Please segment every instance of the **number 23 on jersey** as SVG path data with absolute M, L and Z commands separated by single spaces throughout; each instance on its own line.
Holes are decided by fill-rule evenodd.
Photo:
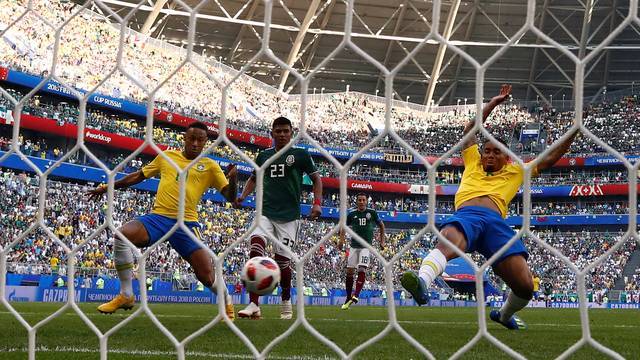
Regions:
M 272 178 L 285 177 L 285 164 L 274 164 L 270 165 L 270 177 Z

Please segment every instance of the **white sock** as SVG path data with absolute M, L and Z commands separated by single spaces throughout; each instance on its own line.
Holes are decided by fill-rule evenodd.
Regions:
M 133 254 L 130 248 L 126 244 L 125 242 L 116 237 L 114 240 L 114 258 L 115 266 L 120 282 L 120 293 L 126 296 L 133 296 L 133 291 L 132 281 L 133 275 Z
M 513 291 L 511 291 L 508 296 L 506 301 L 501 308 L 500 311 L 501 318 L 500 319 L 501 322 L 507 322 L 512 316 L 516 312 L 526 307 L 529 302 L 529 299 L 523 299 L 515 295 Z
M 120 293 L 126 296 L 133 296 L 133 288 L 132 284 L 133 272 L 132 270 L 133 264 L 129 264 L 131 267 L 121 268 L 117 267 L 117 273 L 120 280 Z
M 447 260 L 443 253 L 439 249 L 435 249 L 430 252 L 428 256 L 423 259 L 422 264 L 419 271 L 419 277 L 423 279 L 428 288 L 434 280 L 443 273 L 446 266 Z
M 228 292 L 226 285 L 223 286 L 223 287 L 225 302 L 226 305 L 234 303 L 231 297 Z M 217 294 L 217 289 L 216 285 L 217 281 L 214 281 L 214 284 L 209 288 L 213 294 Z

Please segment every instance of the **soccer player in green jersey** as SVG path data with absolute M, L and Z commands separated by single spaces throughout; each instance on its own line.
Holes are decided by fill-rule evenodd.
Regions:
M 346 276 L 346 290 L 347 294 L 345 303 L 342 305 L 341 309 L 345 310 L 349 309 L 350 305 L 357 303 L 359 294 L 362 289 L 365 282 L 365 272 L 370 262 L 369 249 L 363 245 L 354 238 L 351 241 L 347 263 Z M 373 241 L 374 231 L 376 225 L 380 228 L 379 237 L 380 248 L 384 248 L 385 238 L 385 226 L 376 211 L 367 207 L 368 199 L 365 193 L 359 193 L 356 197 L 356 208 L 347 215 L 346 224 L 351 227 L 353 231 L 369 244 L 372 245 Z M 354 274 L 357 266 L 358 273 L 355 292 L 352 293 L 354 278 Z M 341 243 L 344 247 L 345 241 L 345 233 L 343 229 L 340 234 Z
M 286 249 L 274 243 L 274 260 L 278 263 L 281 273 L 280 285 L 282 290 L 281 319 L 292 319 L 291 288 L 292 269 L 290 259 L 290 252 L 297 239 L 300 214 L 300 202 L 303 174 L 307 174 L 313 182 L 314 201 L 310 216 L 312 220 L 318 218 L 321 214 L 322 185 L 321 178 L 310 155 L 307 150 L 292 147 L 274 161 L 270 165 L 265 171 L 263 189 L 263 212 L 259 219 L 259 225 L 251 235 L 251 244 L 250 257 L 265 256 L 266 240 L 270 237 L 277 239 Z M 259 153 L 255 161 L 258 166 L 262 165 L 290 142 L 293 134 L 293 128 L 290 120 L 284 117 L 280 117 L 274 120 L 272 127 L 272 136 L 276 145 Z M 251 293 L 250 297 L 251 303 L 243 310 L 238 312 L 239 317 L 246 318 L 259 319 L 261 315 L 259 304 L 259 295 Z M 254 191 L 256 184 L 256 177 L 254 173 L 247 182 L 241 196 L 236 200 L 236 206 L 240 206 L 246 197 Z

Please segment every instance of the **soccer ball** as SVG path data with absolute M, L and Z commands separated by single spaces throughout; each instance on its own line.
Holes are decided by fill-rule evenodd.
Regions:
M 246 262 L 243 268 L 241 276 L 241 280 L 247 291 L 260 295 L 270 294 L 280 281 L 280 270 L 276 262 L 272 259 L 268 257 L 254 257 Z

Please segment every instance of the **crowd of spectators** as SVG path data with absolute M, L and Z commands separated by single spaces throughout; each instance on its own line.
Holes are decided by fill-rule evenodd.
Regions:
M 587 230 L 572 232 L 562 232 L 547 230 L 534 231 L 539 239 L 557 249 L 579 269 L 583 269 L 595 261 L 613 246 L 624 238 L 622 233 L 616 232 L 596 232 Z M 549 251 L 530 238 L 524 238 L 530 255 L 532 271 L 546 281 L 551 281 L 554 289 L 559 290 L 577 291 L 575 274 L 558 258 Z M 624 267 L 637 246 L 636 242 L 627 240 L 616 250 L 588 272 L 586 279 L 587 288 L 594 289 L 611 289 L 616 281 L 622 274 Z
M 605 170 L 569 169 L 561 172 L 555 171 L 542 174 L 532 179 L 532 185 L 569 185 L 626 183 L 628 174 L 622 170 Z M 428 182 L 428 176 L 425 168 L 409 169 L 401 169 L 357 162 L 348 169 L 349 179 L 354 180 L 419 184 Z M 87 127 L 139 139 L 144 139 L 145 133 L 145 126 L 140 126 L 134 119 L 127 119 L 92 108 L 87 114 Z M 54 119 L 60 124 L 77 122 L 78 108 L 65 102 L 54 104 L 41 101 L 39 96 L 34 96 L 23 109 L 23 113 Z M 182 131 L 156 125 L 153 130 L 154 142 L 173 148 L 180 147 L 182 143 Z M 462 174 L 462 168 L 440 170 L 436 174 L 436 183 L 441 185 L 454 184 L 459 184 Z M 224 145 L 212 148 L 212 154 L 224 158 L 235 161 L 244 160 L 228 146 Z M 323 177 L 339 177 L 337 170 L 332 164 L 321 160 L 316 163 Z M 239 144 L 244 153 L 252 159 L 257 155 L 256 151 Z M 9 101 L 5 98 L 0 98 L 0 115 L 3 108 L 10 107 Z M 40 155 L 38 150 L 27 146 L 28 155 L 36 154 Z M 9 93 L 21 96 L 23 95 L 12 88 L 7 88 Z M 45 143 L 41 140 L 38 147 L 42 147 Z M 114 166 L 118 162 L 111 162 Z M 117 158 L 125 159 L 119 155 Z M 63 152 L 64 148 L 57 151 Z
M 114 72 L 95 91 L 111 96 L 144 102 L 148 99 L 147 92 L 162 85 L 154 95 L 157 107 L 196 117 L 203 116 L 215 122 L 221 112 L 221 84 L 229 83 L 236 75 L 235 71 L 199 54 L 172 75 L 185 58 L 184 50 L 129 30 L 123 44 L 122 69 Z M 97 14 L 84 10 L 67 24 L 61 35 L 56 62 L 56 76 L 70 85 L 83 89 L 94 89 L 112 69 L 119 45 L 119 29 Z M 358 93 L 341 93 L 325 96 L 309 102 L 307 110 L 307 131 L 324 146 L 358 148 L 367 144 L 383 123 L 385 111 L 384 104 Z M 56 27 L 78 10 L 75 4 L 50 0 L 37 2 L 29 13 L 7 31 L 0 45 L 0 65 L 45 76 L 53 60 L 54 41 L 52 29 L 42 23 L 34 13 L 46 18 Z M 247 131 L 268 134 L 271 119 L 281 115 L 289 116 L 298 126 L 299 102 L 243 74 L 229 86 L 226 114 L 231 126 Z M 485 125 L 493 135 L 507 140 L 514 150 L 539 152 L 562 135 L 572 123 L 574 115 L 570 112 L 557 112 L 551 108 L 532 113 L 509 103 L 496 109 Z M 442 154 L 458 142 L 464 125 L 475 114 L 457 111 L 429 114 L 406 107 L 395 107 L 390 111 L 393 126 L 400 136 L 425 155 Z M 585 110 L 584 123 L 594 134 L 617 150 L 626 153 L 637 153 L 640 145 L 635 141 L 640 135 L 640 126 L 636 120 L 640 107 L 633 97 L 621 101 L 589 105 Z M 7 26 L 27 9 L 24 1 L 8 0 L 0 16 L 0 24 Z M 578 139 L 572 148 L 573 152 L 587 154 L 602 151 L 590 139 Z M 536 139 L 525 146 L 521 143 L 519 130 L 526 126 L 537 126 L 540 132 Z M 387 138 L 377 145 L 387 149 L 400 149 L 395 142 Z M 104 119 L 104 127 L 113 126 L 114 121 Z M 141 132 L 132 126 L 132 133 Z
M 79 269 L 97 269 L 106 273 L 113 270 L 111 231 L 106 229 L 87 241 L 105 219 L 107 207 L 105 201 L 92 201 L 78 196 L 88 190 L 89 186 L 49 180 L 46 190 L 43 225 L 70 248 L 83 244 L 75 256 Z M 3 170 L 0 174 L 0 195 L 3 199 L 0 211 L 0 230 L 3 234 L 1 247 L 8 246 L 33 223 L 38 210 L 39 181 L 35 177 Z M 207 201 L 199 205 L 203 242 L 215 253 L 219 253 L 240 238 L 253 221 L 253 211 Z M 544 241 L 558 249 L 581 269 L 594 260 L 620 239 L 620 233 L 572 232 L 544 232 L 536 233 Z M 346 259 L 344 249 L 339 248 L 337 236 L 330 236 L 305 263 L 305 282 L 317 287 L 342 288 L 343 274 Z M 19 241 L 13 243 L 7 259 L 10 264 L 29 264 L 35 268 L 42 266 L 41 271 L 46 272 L 52 268 L 46 266 L 54 256 L 64 263 L 66 256 L 62 246 L 49 238 L 41 227 L 28 233 Z M 533 269 L 543 277 L 554 279 L 554 288 L 571 290 L 575 288 L 575 276 L 545 249 L 527 239 Z M 588 287 L 610 289 L 637 245 L 628 241 L 589 274 Z M 114 198 L 114 225 L 118 226 L 152 208 L 153 194 L 131 190 L 119 190 Z M 177 268 L 182 273 L 190 273 L 188 266 L 166 243 L 149 253 L 147 265 L 150 272 L 171 273 Z M 335 224 L 330 222 L 302 220 L 299 241 L 293 248 L 300 257 L 330 233 Z M 425 235 L 394 264 L 394 278 L 404 270 L 416 268 L 427 251 L 433 247 L 434 239 Z M 233 248 L 226 257 L 224 271 L 228 282 L 235 283 L 241 267 L 248 255 L 248 244 L 246 240 Z M 387 244 L 381 255 L 389 259 L 408 243 L 416 230 L 390 230 Z M 378 260 L 372 261 L 370 286 L 374 288 L 383 285 L 384 271 Z M 475 260 L 482 261 L 478 255 Z
M 628 290 L 635 290 L 640 291 L 640 269 L 636 269 L 634 273 L 630 276 L 626 276 L 624 280 L 625 280 L 625 289 Z
M 555 201 L 545 202 L 533 201 L 531 215 L 576 215 L 599 214 L 628 214 L 628 205 L 627 201 L 569 202 L 561 202 Z M 378 194 L 369 194 L 369 207 L 379 211 L 419 213 L 425 213 L 429 211 L 428 199 L 417 196 L 396 196 L 391 199 L 387 196 Z M 19 139 L 20 148 L 25 155 L 39 157 L 44 159 L 57 160 L 64 156 L 64 151 L 57 147 L 51 149 L 43 139 L 26 139 L 21 135 Z M 436 214 L 449 214 L 454 212 L 454 202 L 447 200 L 437 200 Z M 111 156 L 101 157 L 101 161 L 112 169 L 126 158 L 123 154 L 111 154 Z M 323 199 L 323 206 L 332 207 L 339 207 L 340 196 L 336 193 L 325 192 Z M 92 160 L 78 152 L 69 158 L 68 163 L 95 166 Z M 139 170 L 145 164 L 141 158 L 135 158 L 124 165 L 123 171 L 130 172 Z M 522 204 L 517 202 L 511 202 L 509 209 L 509 215 L 519 215 L 523 213 Z M 301 203 L 309 204 L 314 200 L 311 192 L 303 191 Z M 9 151 L 9 139 L 0 136 L 0 151 Z M 355 197 L 351 194 L 348 204 L 355 204 Z M 599 173 L 603 178 L 611 175 L 606 173 Z M 448 174 L 445 170 L 442 174 Z M 220 149 L 230 149 L 225 147 Z
M 409 169 L 401 169 L 389 167 L 385 167 L 358 162 L 351 166 L 348 170 L 349 179 L 356 180 L 416 184 L 423 184 L 428 183 L 428 176 L 425 168 Z M 627 172 L 620 170 L 602 170 L 592 171 L 583 169 L 575 170 L 571 169 L 567 171 L 546 173 L 532 179 L 533 185 L 603 184 L 627 182 Z M 125 119 L 119 116 L 91 108 L 86 115 L 86 127 L 144 140 L 146 127 L 137 123 L 134 119 Z M 76 106 L 63 102 L 54 104 L 50 102 L 42 101 L 39 96 L 35 96 L 24 106 L 23 113 L 53 119 L 62 125 L 66 122 L 77 124 L 78 110 Z M 181 130 L 176 130 L 168 127 L 154 126 L 153 131 L 153 138 L 156 143 L 164 145 L 170 148 L 177 148 L 181 146 L 183 134 Z M 441 170 L 436 173 L 436 183 L 442 185 L 459 183 L 462 175 L 462 168 Z M 224 145 L 212 148 L 212 154 L 235 161 L 243 161 L 242 157 Z M 337 170 L 332 164 L 325 161 L 319 161 L 317 165 L 323 177 L 339 177 Z M 0 98 L 0 114 L 4 113 L 3 109 L 12 107 L 7 98 Z M 248 157 L 255 158 L 257 152 L 239 143 L 241 148 Z M 23 95 L 17 91 L 9 87 L 8 92 L 19 98 Z

